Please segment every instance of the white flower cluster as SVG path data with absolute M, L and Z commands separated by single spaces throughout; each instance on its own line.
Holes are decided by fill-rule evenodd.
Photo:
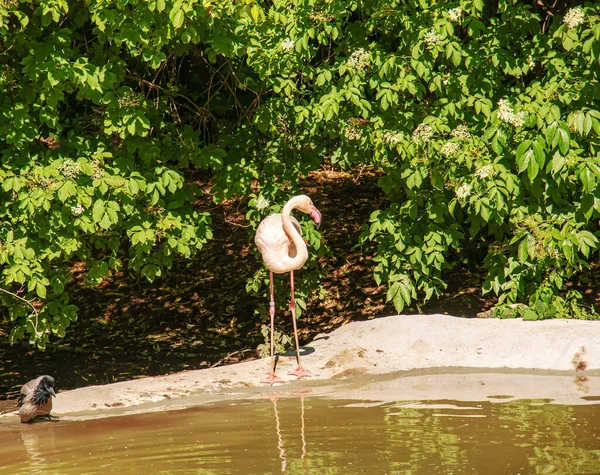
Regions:
M 358 48 L 360 49 L 355 50 L 347 61 L 348 66 L 357 69 L 362 70 L 367 69 L 370 65 L 371 61 L 371 57 L 370 53 L 366 51 L 362 48 Z
M 51 188 L 54 185 L 55 181 L 56 180 L 44 178 L 40 180 L 40 187 L 41 187 L 45 190 L 47 190 Z
M 469 133 L 468 128 L 464 125 L 458 125 L 453 131 L 452 129 L 451 135 L 452 137 L 456 137 L 463 140 L 466 140 L 471 138 L 471 134 Z
M 471 189 L 472 189 L 471 185 L 465 183 L 460 186 L 456 191 L 456 196 L 460 199 L 467 198 L 471 193 Z
M 349 126 L 344 129 L 344 133 L 345 137 L 349 140 L 359 140 L 362 136 L 362 130 L 354 127 Z
M 280 46 L 282 50 L 287 52 L 293 50 L 295 46 L 295 45 L 294 41 L 288 38 L 287 38 L 281 42 Z
M 455 142 L 448 142 L 442 147 L 441 152 L 442 154 L 447 157 L 451 157 L 455 155 L 460 149 L 461 147 L 459 143 Z
M 477 170 L 476 169 L 475 176 L 482 179 L 489 177 L 487 176 L 493 176 L 494 174 L 493 166 L 488 164 L 483 166 Z
M 391 132 L 389 131 L 384 134 L 383 138 L 383 142 L 389 145 L 393 145 L 397 144 L 400 140 L 401 136 L 401 132 Z
M 105 173 L 101 166 L 100 162 L 96 160 L 92 162 L 92 168 L 93 176 L 95 179 L 99 179 L 103 177 Z
M 61 173 L 66 177 L 70 178 L 75 179 L 82 170 L 80 164 L 69 159 L 62 163 L 58 168 Z
M 501 99 L 498 103 L 499 112 L 498 115 L 499 119 L 503 121 L 516 127 L 522 127 L 524 123 L 525 114 L 526 113 L 522 111 L 516 114 L 514 113 L 512 108 L 507 100 Z
M 122 97 L 118 99 L 118 103 L 120 108 L 136 107 L 143 101 L 144 96 L 140 94 L 136 94 L 132 92 L 125 92 Z
M 460 20 L 462 16 L 462 8 L 459 7 L 448 10 L 448 15 L 451 21 L 455 22 Z
M 434 133 L 433 129 L 430 125 L 422 123 L 418 125 L 414 131 L 413 130 L 412 138 L 415 143 L 420 141 L 427 142 L 433 137 Z
M 73 214 L 76 216 L 80 216 L 85 210 L 83 206 L 79 203 L 78 202 L 77 206 L 72 206 L 70 209 L 72 214 Z
M 425 33 L 425 34 L 423 39 L 425 43 L 427 48 L 432 48 L 437 45 L 441 44 L 443 37 L 439 34 L 433 29 L 432 29 Z
M 255 207 L 257 210 L 261 210 L 266 209 L 270 206 L 270 202 L 265 197 L 261 195 L 256 199 L 255 203 Z
M 535 67 L 535 63 L 536 64 L 533 60 L 532 56 L 530 55 L 529 54 L 526 61 L 528 66 L 531 68 Z
M 332 15 L 326 12 L 318 10 L 319 11 L 315 11 L 309 15 L 309 18 L 315 21 L 324 22 L 330 22 L 336 18 Z
M 566 14 L 563 19 L 563 22 L 566 23 L 568 28 L 574 28 L 581 24 L 585 19 L 585 15 L 584 11 L 580 8 L 571 8 Z

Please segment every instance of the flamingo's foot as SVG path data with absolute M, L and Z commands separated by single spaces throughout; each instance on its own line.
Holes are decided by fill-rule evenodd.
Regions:
M 274 383 L 279 382 L 283 382 L 283 380 L 274 373 L 272 373 L 259 381 L 262 383 L 267 383 L 271 385 L 271 387 Z
M 310 372 L 299 366 L 299 367 L 294 370 L 288 372 L 289 375 L 292 375 L 297 377 L 298 378 L 307 377 L 311 377 L 312 375 Z

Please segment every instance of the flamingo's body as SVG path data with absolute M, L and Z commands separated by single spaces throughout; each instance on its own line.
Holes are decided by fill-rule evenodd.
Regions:
M 275 375 L 274 360 L 274 318 L 275 308 L 273 288 L 273 273 L 280 274 L 290 272 L 291 288 L 290 308 L 292 315 L 297 353 L 298 368 L 290 373 L 298 377 L 309 376 L 309 372 L 303 369 L 301 364 L 295 314 L 294 287 L 294 280 L 293 271 L 301 268 L 308 258 L 307 246 L 302 237 L 302 233 L 298 221 L 291 216 L 291 210 L 297 209 L 310 215 L 318 226 L 321 221 L 321 215 L 308 196 L 300 195 L 289 200 L 284 207 L 281 214 L 274 214 L 267 217 L 260 223 L 255 236 L 255 242 L 261 254 L 263 261 L 270 272 L 270 294 L 271 298 L 270 305 L 271 329 L 271 373 L 264 381 L 272 384 L 280 379 Z
M 261 253 L 263 261 L 268 269 L 277 274 L 281 274 L 300 269 L 304 264 L 308 258 L 308 251 L 305 244 L 298 249 L 294 241 L 290 239 L 284 229 L 282 215 L 280 214 L 273 214 L 264 219 L 259 226 L 255 238 L 255 242 Z M 296 232 L 301 236 L 302 234 L 301 229 L 297 220 L 290 216 L 289 219 Z

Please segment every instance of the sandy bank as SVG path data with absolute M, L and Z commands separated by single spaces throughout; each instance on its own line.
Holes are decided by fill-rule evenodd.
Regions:
M 272 389 L 279 392 L 308 390 L 317 395 L 352 395 L 353 381 L 359 381 L 361 399 L 385 400 L 390 397 L 407 400 L 452 398 L 457 399 L 494 396 L 539 397 L 569 400 L 587 395 L 600 396 L 600 322 L 561 320 L 531 322 L 519 320 L 467 319 L 441 315 L 417 315 L 413 316 L 396 316 L 361 322 L 354 322 L 317 338 L 302 349 L 304 366 L 312 373 L 312 378 L 299 381 L 286 373 L 295 367 L 295 359 L 292 355 L 279 358 L 277 374 L 285 380 Z M 53 415 L 72 417 L 103 417 L 111 415 L 190 406 L 225 397 L 243 397 L 257 395 L 272 388 L 259 382 L 268 371 L 269 359 L 265 359 L 228 366 L 146 378 L 100 386 L 92 386 L 59 393 L 55 401 Z M 375 380 L 368 382 L 373 377 L 389 379 L 385 396 Z

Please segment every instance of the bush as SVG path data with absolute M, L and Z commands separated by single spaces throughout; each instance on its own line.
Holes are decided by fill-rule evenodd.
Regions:
M 171 265 L 174 255 L 189 256 L 211 237 L 210 216 L 194 211 L 192 204 L 202 197 L 192 178 L 194 168 L 214 178 L 213 200 L 254 195 L 278 203 L 297 189 L 300 177 L 327 161 L 343 167 L 376 166 L 386 171 L 379 184 L 389 197 L 389 205 L 374 212 L 361 238 L 377 242 L 375 279 L 388 285 L 388 296 L 399 312 L 419 298 L 429 299 L 444 288 L 443 272 L 464 263 L 487 269 L 484 291 L 497 293 L 504 303 L 522 302 L 526 318 L 586 315 L 577 292 L 565 293 L 567 281 L 580 277 L 598 255 L 600 96 L 598 65 L 600 57 L 600 6 L 567 2 L 551 8 L 543 2 L 488 2 L 314 1 L 235 2 L 208 0 L 33 1 L 1 0 L 0 5 L 0 140 L 2 167 L 0 174 L 0 260 L 3 286 L 2 303 L 9 308 L 12 342 L 26 336 L 43 347 L 50 333 L 62 336 L 77 312 L 65 291 L 73 262 L 85 261 L 87 282 L 92 286 L 126 265 L 152 281 Z M 248 217 L 256 225 L 260 213 Z
M 394 110 L 381 121 L 384 125 L 370 140 L 388 173 L 380 182 L 392 201 L 389 209 L 374 212 L 362 238 L 379 242 L 375 277 L 389 284 L 388 296 L 399 312 L 422 292 L 427 299 L 444 288 L 443 271 L 464 263 L 483 266 L 488 272 L 483 291 L 499 294 L 501 303 L 525 302 L 526 306 L 500 306 L 498 315 L 518 314 L 530 319 L 586 315 L 577 291 L 565 293 L 567 282 L 587 270 L 598 252 L 597 225 L 600 207 L 598 199 L 600 112 L 596 109 L 600 95 L 597 64 L 600 57 L 600 19 L 598 6 L 590 4 L 561 12 L 522 2 L 500 2 L 496 5 L 477 3 L 446 11 L 447 5 L 424 12 L 418 21 L 411 19 L 410 8 L 397 9 L 385 24 L 410 28 L 410 34 L 402 34 L 395 54 L 370 53 L 374 57 L 384 57 L 377 74 L 369 77 L 369 86 L 376 89 L 382 111 Z M 389 40 L 401 36 L 393 30 Z

